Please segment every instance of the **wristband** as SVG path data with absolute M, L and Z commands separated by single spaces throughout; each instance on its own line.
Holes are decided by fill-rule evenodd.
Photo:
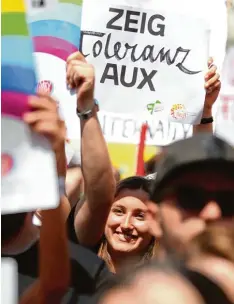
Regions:
M 97 107 L 98 105 L 97 101 L 98 100 L 94 99 L 94 102 L 91 108 L 86 110 L 82 112 L 79 111 L 77 107 L 76 112 L 76 113 L 78 117 L 82 120 L 87 120 L 91 117 L 93 116 L 93 110 L 96 104 Z
M 210 118 L 202 118 L 200 124 L 206 124 L 213 123 L 214 119 L 213 121 L 213 117 L 208 117 Z
M 58 179 L 59 192 L 60 198 L 63 196 L 67 196 L 66 191 L 65 181 L 65 177 L 63 176 L 59 176 Z

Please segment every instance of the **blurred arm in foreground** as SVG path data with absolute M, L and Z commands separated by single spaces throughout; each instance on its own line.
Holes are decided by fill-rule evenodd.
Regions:
M 64 143 L 65 139 L 65 129 L 64 124 L 59 118 L 55 101 L 51 97 L 41 95 L 38 97 L 32 97 L 29 102 L 31 107 L 34 111 L 25 114 L 24 121 L 30 126 L 31 130 L 38 134 L 43 135 L 49 140 L 55 153 L 58 175 L 60 182 L 60 201 L 58 207 L 54 209 L 41 211 L 42 221 L 42 225 L 40 231 L 40 271 L 39 280 L 28 289 L 20 300 L 20 304 L 33 303 L 60 303 L 63 296 L 68 288 L 70 277 L 70 272 L 68 248 L 67 244 L 66 227 L 64 217 L 67 213 L 69 204 L 63 190 L 62 181 L 65 185 L 66 169 L 65 147 Z

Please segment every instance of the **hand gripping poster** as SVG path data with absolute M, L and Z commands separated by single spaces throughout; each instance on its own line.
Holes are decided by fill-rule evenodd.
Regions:
M 23 114 L 30 110 L 28 106 L 28 96 L 35 95 L 36 85 L 37 84 L 32 53 L 32 43 L 27 26 L 24 1 L 20 0 L 9 1 L 2 0 L 2 34 L 1 38 L 2 48 L 2 57 L 1 70 L 2 74 L 1 93 L 2 142 L 1 157 L 1 191 L 1 209 L 2 213 L 14 213 L 34 210 L 38 208 L 45 209 L 54 208 L 58 205 L 59 201 L 57 178 L 57 173 L 54 154 L 47 140 L 31 132 L 22 120 Z
M 65 121 L 67 129 L 67 136 L 69 139 L 80 138 L 80 129 L 79 120 L 76 114 L 76 95 L 69 91 L 66 84 L 66 61 L 68 56 L 79 49 L 80 37 L 80 29 L 82 6 L 82 0 L 46 0 L 47 5 L 42 9 L 35 8 L 31 6 L 28 11 L 28 20 L 34 46 L 34 55 L 36 63 L 36 68 L 38 75 L 38 90 L 43 90 L 51 94 L 55 99 L 57 101 L 61 116 Z
M 92 0 L 84 0 L 82 10 L 81 42 L 80 49 L 88 61 L 94 65 L 96 74 L 95 98 L 99 101 L 101 110 L 114 113 L 121 113 L 137 115 L 153 115 L 159 119 L 161 118 L 185 124 L 195 124 L 200 122 L 205 98 L 204 81 L 204 76 L 207 69 L 208 49 L 210 30 L 206 20 L 191 14 L 166 9 L 167 6 L 157 8 L 149 5 L 146 8 L 146 2 L 153 2 L 149 1 L 105 0 L 100 6 L 100 1 Z

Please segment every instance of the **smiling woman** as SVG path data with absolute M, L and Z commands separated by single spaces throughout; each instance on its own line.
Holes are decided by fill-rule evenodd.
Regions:
M 145 262 L 155 256 L 156 256 L 158 244 L 157 240 L 149 234 L 146 218 L 147 207 L 145 203 L 149 200 L 149 192 L 151 181 L 146 178 L 135 176 L 122 180 L 117 186 L 114 202 L 109 213 L 104 230 L 104 233 L 101 241 L 98 245 L 98 256 L 105 260 L 110 270 L 115 273 L 119 270 L 123 263 L 131 259 L 138 264 Z M 158 235 L 160 237 L 160 231 Z

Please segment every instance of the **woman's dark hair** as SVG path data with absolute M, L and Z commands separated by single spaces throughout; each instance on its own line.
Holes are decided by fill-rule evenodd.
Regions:
M 150 180 L 144 177 L 138 176 L 134 176 L 122 180 L 117 184 L 115 196 L 117 196 L 120 192 L 121 190 L 125 189 L 136 190 L 141 189 L 150 194 L 151 189 L 152 185 L 152 180 Z
M 23 226 L 27 213 L 20 213 L 16 214 L 13 214 L 1 215 L 1 229 L 2 245 L 7 242 L 9 241 L 17 235 Z

